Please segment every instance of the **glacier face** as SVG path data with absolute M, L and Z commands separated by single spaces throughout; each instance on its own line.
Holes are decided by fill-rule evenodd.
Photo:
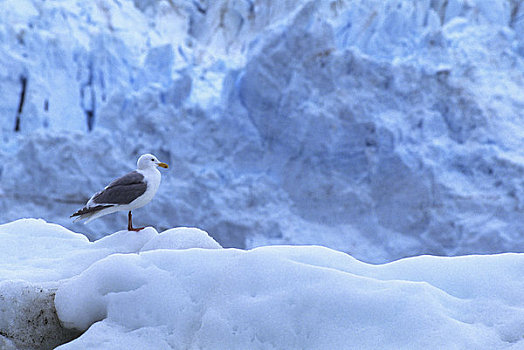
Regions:
M 524 105 L 524 4 L 520 1 L 370 1 L 198 1 L 13 1 L 0 4 L 0 91 L 4 97 L 0 102 L 2 147 L 0 151 L 0 217 L 3 221 L 39 216 L 94 237 L 125 227 L 125 214 L 114 214 L 81 227 L 71 223 L 67 217 L 113 178 L 133 168 L 138 155 L 149 151 L 171 166 L 154 201 L 135 213 L 136 225 L 153 224 L 160 230 L 174 226 L 200 226 L 225 246 L 248 248 L 264 244 L 321 244 L 350 253 L 361 260 L 381 262 L 424 253 L 450 255 L 524 250 L 524 230 L 520 227 L 524 193 L 524 172 L 522 112 Z

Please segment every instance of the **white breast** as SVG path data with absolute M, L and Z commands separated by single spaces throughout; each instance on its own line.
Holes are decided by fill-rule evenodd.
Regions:
M 155 168 L 151 167 L 146 169 L 137 171 L 144 175 L 146 183 L 147 183 L 147 188 L 144 194 L 129 204 L 130 210 L 142 207 L 151 201 L 155 195 L 159 187 L 161 180 L 161 173 Z

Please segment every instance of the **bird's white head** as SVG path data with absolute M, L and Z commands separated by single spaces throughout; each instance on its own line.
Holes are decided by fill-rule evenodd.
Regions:
M 146 168 L 154 167 L 158 166 L 164 168 L 168 168 L 168 164 L 159 161 L 154 155 L 150 154 L 145 154 L 141 156 L 140 156 L 137 162 L 137 168 L 141 170 L 148 169 Z

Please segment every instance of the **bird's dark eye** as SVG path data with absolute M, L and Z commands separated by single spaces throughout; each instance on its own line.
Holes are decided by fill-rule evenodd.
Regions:
M 152 159 L 151 157 L 151 161 L 154 161 L 153 157 Z

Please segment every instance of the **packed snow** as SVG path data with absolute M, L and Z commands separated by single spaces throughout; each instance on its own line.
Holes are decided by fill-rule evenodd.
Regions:
M 522 114 L 524 103 L 524 4 L 515 0 L 485 1 L 475 0 L 235 1 L 129 0 L 73 1 L 4 0 L 0 5 L 0 136 L 3 142 L 0 151 L 0 221 L 5 222 L 37 215 L 94 239 L 125 226 L 125 214 L 105 217 L 84 227 L 70 222 L 67 217 L 95 191 L 126 169 L 131 170 L 138 155 L 150 151 L 173 166 L 154 201 L 134 215 L 138 225 L 155 223 L 160 230 L 179 225 L 203 227 L 224 247 L 250 248 L 268 244 L 319 244 L 343 251 L 368 262 L 384 262 L 420 254 L 451 255 L 524 251 L 524 230 L 521 224 L 524 190 L 524 150 Z
M 159 233 L 151 226 L 139 232 L 120 231 L 91 243 L 84 236 L 43 220 L 25 219 L 0 226 L 0 345 L 7 349 L 41 349 L 30 342 L 54 335 L 48 343 L 61 349 L 358 349 L 524 349 L 524 254 L 509 253 L 496 255 L 452 257 L 419 256 L 379 265 L 364 263 L 342 252 L 319 246 L 267 246 L 246 250 L 221 248 L 206 232 L 195 228 L 174 228 Z

